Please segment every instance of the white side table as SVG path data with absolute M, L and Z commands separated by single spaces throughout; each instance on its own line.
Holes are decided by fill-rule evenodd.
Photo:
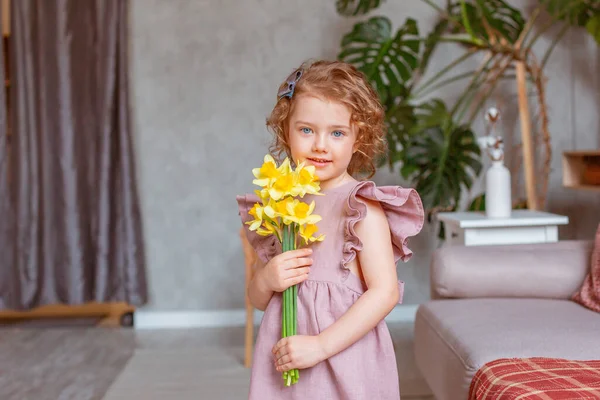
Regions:
M 439 213 L 437 218 L 445 224 L 445 237 L 447 245 L 463 245 L 467 246 L 548 243 L 558 241 L 558 225 L 568 224 L 568 217 L 544 212 L 525 210 L 513 210 L 510 218 L 502 219 L 493 219 L 487 218 L 484 212 L 455 212 Z

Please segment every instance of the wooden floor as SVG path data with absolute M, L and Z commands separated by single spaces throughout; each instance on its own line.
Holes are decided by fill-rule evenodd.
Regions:
M 0 400 L 135 400 L 172 399 L 176 400 L 199 399 L 247 399 L 250 370 L 243 367 L 243 328 L 136 331 L 132 329 L 97 326 L 90 320 L 77 324 L 72 320 L 68 327 L 59 327 L 60 320 L 52 327 L 23 323 L 0 328 Z M 389 324 L 398 354 L 402 399 L 432 399 L 428 395 L 429 391 L 416 370 L 412 356 L 412 326 Z

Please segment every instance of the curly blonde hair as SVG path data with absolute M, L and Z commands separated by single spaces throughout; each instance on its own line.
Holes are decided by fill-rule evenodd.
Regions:
M 288 144 L 288 133 L 289 119 L 294 107 L 295 98 L 304 93 L 309 93 L 329 100 L 338 102 L 348 107 L 351 113 L 351 124 L 357 127 L 356 151 L 353 155 L 347 172 L 352 176 L 361 173 L 368 173 L 368 178 L 372 177 L 377 170 L 373 159 L 386 151 L 386 128 L 384 120 L 385 113 L 377 94 L 362 72 L 358 71 L 354 66 L 340 61 L 318 61 L 311 63 L 304 63 L 300 68 L 304 73 L 296 84 L 292 98 L 284 97 L 278 100 L 266 122 L 268 129 L 274 134 L 274 139 L 270 147 L 270 152 L 276 157 L 281 159 L 282 155 L 291 156 L 291 152 Z M 283 89 L 288 84 L 284 81 L 279 89 Z

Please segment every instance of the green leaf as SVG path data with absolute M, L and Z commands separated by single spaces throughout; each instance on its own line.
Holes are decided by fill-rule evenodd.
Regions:
M 388 129 L 388 134 L 393 142 L 398 144 L 403 147 L 406 143 L 410 132 L 416 122 L 415 113 L 415 107 L 407 102 L 402 102 L 396 106 L 392 106 L 386 115 L 386 122 Z M 401 151 L 401 147 L 397 149 Z
M 370 11 L 379 7 L 385 0 L 336 0 L 336 7 L 337 11 L 340 15 L 349 16 L 354 16 L 367 14 Z
M 466 31 L 472 38 L 476 38 L 475 32 L 474 32 L 470 22 L 471 18 L 470 17 L 475 14 L 474 9 L 472 6 L 468 9 L 467 4 L 464 0 L 460 2 L 461 8 L 461 21 Z M 478 20 L 474 20 L 475 23 Z
M 473 199 L 469 205 L 468 210 L 469 211 L 485 211 L 485 193 L 482 193 Z
M 420 41 L 418 37 L 418 28 L 415 20 L 409 18 L 393 37 L 391 21 L 385 17 L 373 17 L 367 21 L 356 24 L 351 32 L 345 35 L 342 40 L 342 50 L 338 56 L 340 60 L 353 64 L 365 74 L 378 93 L 382 102 L 387 103 L 389 96 L 397 96 L 402 93 L 406 93 L 406 83 L 412 79 L 413 72 L 418 66 L 419 61 Z
M 404 164 L 401 169 L 400 172 L 402 176 L 405 180 L 407 179 L 418 170 L 417 166 L 413 164 Z
M 566 21 L 575 26 L 586 26 L 589 20 L 593 18 L 600 13 L 600 3 L 596 0 L 540 0 L 541 3 L 545 5 L 546 9 L 553 18 Z
M 466 126 L 455 126 L 446 110 L 445 119 L 438 115 L 439 111 L 429 116 L 423 117 L 425 121 L 419 121 L 418 126 L 426 127 L 424 131 L 411 135 L 409 143 L 403 153 L 403 165 L 402 172 L 412 179 L 417 190 L 420 194 L 427 209 L 457 207 L 463 189 L 469 189 L 473 183 L 473 178 L 481 173 L 480 151 L 472 131 Z M 441 121 L 440 125 L 429 126 L 428 120 L 432 121 L 436 119 Z M 429 110 L 442 110 L 437 103 Z
M 439 99 L 433 99 L 426 103 L 422 104 L 415 108 L 414 115 L 415 113 L 415 122 L 411 127 L 409 134 L 419 134 L 427 129 L 439 126 L 443 126 L 449 119 L 448 112 L 444 102 Z
M 490 36 L 485 24 L 494 31 L 496 35 L 504 38 L 511 43 L 515 43 L 525 26 L 525 21 L 520 11 L 512 7 L 503 0 L 474 0 L 474 3 L 462 0 L 458 3 L 452 4 L 449 8 L 451 16 L 456 20 L 460 21 L 462 25 L 461 29 L 454 29 L 453 33 L 465 32 L 477 42 L 482 40 L 486 42 L 490 42 Z
M 443 19 L 437 23 L 432 31 L 427 37 L 424 44 L 424 48 L 419 67 L 419 71 L 421 75 L 424 75 L 430 59 L 435 49 L 440 42 L 440 38 L 443 34 L 448 28 L 448 19 Z
M 590 18 L 586 24 L 586 28 L 588 32 L 589 32 L 599 45 L 600 45 L 600 13 L 594 16 L 595 17 Z
M 512 7 L 502 0 L 476 0 L 479 9 L 485 19 L 492 28 L 511 43 L 515 43 L 523 30 L 525 25 L 525 21 L 520 11 Z

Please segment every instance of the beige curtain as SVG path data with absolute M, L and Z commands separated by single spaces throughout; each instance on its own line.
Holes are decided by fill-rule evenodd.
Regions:
M 147 296 L 143 241 L 134 167 L 134 152 L 130 122 L 128 77 L 127 0 L 18 0 L 11 3 L 10 86 L 9 124 L 5 124 L 7 112 L 0 106 L 0 253 L 0 308 L 25 309 L 45 304 L 122 301 L 139 306 L 147 301 Z M 8 126 L 11 138 L 7 146 Z

